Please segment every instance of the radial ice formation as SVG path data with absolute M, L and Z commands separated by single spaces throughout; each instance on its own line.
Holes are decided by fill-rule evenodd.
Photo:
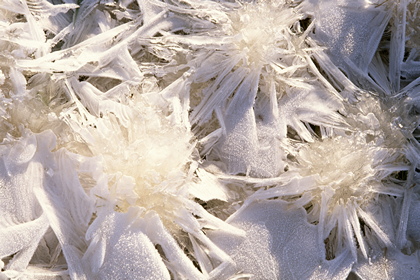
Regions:
M 230 174 L 247 174 L 254 177 L 273 177 L 283 172 L 284 166 L 282 159 L 284 155 L 279 142 L 287 136 L 288 125 L 293 127 L 304 140 L 312 141 L 312 135 L 308 128 L 310 119 L 315 121 L 318 126 L 337 127 L 343 124 L 337 113 L 341 107 L 341 100 L 317 80 L 316 68 L 310 60 L 311 50 L 306 43 L 305 38 L 311 27 L 305 29 L 301 22 L 304 17 L 300 11 L 300 7 L 285 1 L 238 1 L 233 4 L 225 2 L 199 7 L 200 14 L 189 13 L 191 18 L 202 17 L 211 19 L 211 24 L 185 30 L 183 35 L 169 34 L 156 39 L 155 44 L 170 42 L 184 49 L 186 62 L 179 65 L 178 69 L 187 69 L 183 76 L 169 86 L 181 94 L 183 91 L 177 85 L 187 81 L 190 94 L 190 110 L 189 119 L 194 128 L 192 132 L 200 138 L 203 147 L 200 155 L 212 161 L 219 161 L 224 165 L 223 170 Z M 311 105 L 301 109 L 297 105 L 305 100 L 308 104 L 316 102 L 317 106 Z
M 192 82 L 208 84 L 203 90 L 192 95 L 199 95 L 201 99 L 191 114 L 191 122 L 201 124 L 209 120 L 211 113 L 219 107 L 228 105 L 240 99 L 244 99 L 243 110 L 252 105 L 248 103 L 255 98 L 260 85 L 265 93 L 269 97 L 272 90 L 275 96 L 276 87 L 280 88 L 279 96 L 286 85 L 305 87 L 301 80 L 310 79 L 311 75 L 306 71 L 308 66 L 306 59 L 308 54 L 305 50 L 304 39 L 306 35 L 299 24 L 299 20 L 303 17 L 298 8 L 293 7 L 283 1 L 257 1 L 248 3 L 239 3 L 237 7 L 226 10 L 221 6 L 214 11 L 223 11 L 224 17 L 220 16 L 219 23 L 205 33 L 199 32 L 191 38 L 185 37 L 186 43 L 190 43 L 189 48 L 199 50 L 191 64 L 193 68 Z M 222 112 L 226 115 L 230 113 L 228 108 Z M 232 99 L 225 101 L 233 95 Z
M 340 136 L 333 138 L 315 142 L 300 150 L 297 159 L 299 162 L 300 174 L 304 176 L 316 176 L 317 184 L 322 187 L 316 191 L 314 196 L 317 204 L 321 204 L 321 193 L 331 191 L 331 195 L 330 199 L 328 212 L 332 212 L 335 205 L 343 205 L 355 203 L 362 204 L 372 199 L 372 195 L 374 190 L 370 183 L 375 180 L 375 168 L 382 163 L 375 160 L 377 154 L 381 149 L 376 148 L 375 145 L 366 144 L 363 135 L 359 135 L 355 137 L 350 137 Z
M 403 198 L 407 187 L 401 174 L 410 169 L 410 165 L 405 154 L 406 142 L 399 125 L 393 125 L 391 120 L 399 119 L 389 112 L 396 110 L 384 109 L 375 98 L 364 95 L 356 106 L 349 104 L 346 118 L 351 127 L 349 131 L 337 130 L 329 135 L 321 130 L 321 138 L 312 143 L 299 145 L 296 152 L 289 155 L 289 171 L 280 176 L 277 180 L 284 181 L 275 187 L 257 192 L 253 197 L 257 199 L 275 197 L 282 197 L 297 206 L 302 206 L 307 210 L 309 222 L 318 225 L 320 242 L 326 244 L 327 256 L 331 258 L 349 249 L 356 259 L 358 249 L 365 258 L 369 255 L 370 241 L 375 239 L 384 247 L 396 246 L 400 233 L 383 225 L 382 221 L 391 221 L 393 214 L 383 210 L 382 206 L 397 198 Z M 402 211 L 397 204 L 392 204 L 397 208 L 392 211 Z
M 367 256 L 366 244 L 362 237 L 362 227 L 360 221 L 368 225 L 385 245 L 390 245 L 390 238 L 381 230 L 381 226 L 372 220 L 366 212 L 367 207 L 381 200 L 381 195 L 403 196 L 403 187 L 383 185 L 383 181 L 394 171 L 403 170 L 407 168 L 402 162 L 398 162 L 398 157 L 395 150 L 379 147 L 372 143 L 366 143 L 365 135 L 353 135 L 349 137 L 340 136 L 313 143 L 301 150 L 297 158 L 299 165 L 299 174 L 304 177 L 313 176 L 315 184 L 314 188 L 303 193 L 302 199 L 310 197 L 310 202 L 304 206 L 308 209 L 308 217 L 311 222 L 318 223 L 324 232 L 324 239 L 328 238 L 328 243 L 339 252 L 346 247 L 352 248 L 355 255 L 356 246 L 353 239 L 354 234 L 363 254 Z
M 190 130 L 177 118 L 171 118 L 176 106 L 161 96 L 142 95 L 133 87 L 124 103 L 100 100 L 100 91 L 87 83 L 73 80 L 72 85 L 79 88 L 79 96 L 91 111 L 96 113 L 98 118 L 85 111 L 85 118 L 81 118 L 78 112 L 69 112 L 66 119 L 70 126 L 78 132 L 81 142 L 85 142 L 93 158 L 91 164 L 86 166 L 85 173 L 89 173 L 91 180 L 84 180 L 85 186 L 96 200 L 96 221 L 89 229 L 88 239 L 92 240 L 84 257 L 92 270 L 86 265 L 86 270 L 91 277 L 123 277 L 124 273 L 112 274 L 117 263 L 113 257 L 128 249 L 126 239 L 135 236 L 140 236 L 148 242 L 132 244 L 139 250 L 145 251 L 129 261 L 126 267 L 137 267 L 142 256 L 149 253 L 155 257 L 153 266 L 162 268 L 162 259 L 167 260 L 165 268 L 178 277 L 189 279 L 204 279 L 219 265 L 229 265 L 231 259 L 209 240 L 203 231 L 203 227 L 222 228 L 237 235 L 238 231 L 210 214 L 200 205 L 194 201 L 192 187 L 199 183 L 200 179 L 195 176 L 197 165 L 193 159 L 195 147 Z M 107 231 L 106 220 L 111 220 L 133 234 L 128 235 L 119 230 Z M 192 262 L 196 257 L 201 271 L 196 268 Z M 209 258 L 216 261 L 210 265 L 202 261 Z M 99 254 L 106 254 L 105 259 L 96 260 Z M 156 252 L 151 244 L 159 245 L 160 251 Z M 157 271 L 157 275 L 170 275 L 166 272 Z M 216 184 L 206 188 L 218 188 Z M 129 273 L 131 278 L 138 277 Z M 113 245 L 119 248 L 114 250 Z M 144 267 L 140 269 L 150 270 Z
M 181 197 L 189 197 L 184 184 L 188 181 L 188 164 L 191 160 L 191 156 L 194 146 L 190 143 L 192 136 L 187 129 L 170 123 L 163 114 L 156 112 L 154 108 L 146 103 L 142 102 L 137 105 L 138 110 L 129 110 L 132 114 L 127 127 L 121 124 L 117 118 L 111 114 L 97 120 L 96 129 L 89 129 L 94 139 L 90 148 L 94 155 L 99 155 L 103 158 L 104 170 L 109 175 L 107 179 L 110 192 L 109 196 L 114 203 L 117 211 L 126 212 L 130 206 L 139 206 L 148 211 L 156 211 L 167 226 L 173 223 L 175 217 L 173 216 L 182 206 Z
M 345 246 L 349 245 L 355 255 L 356 247 L 354 237 L 362 253 L 366 258 L 369 249 L 364 239 L 368 234 L 365 227 L 369 228 L 372 232 L 384 246 L 393 246 L 398 242 L 394 238 L 395 232 L 384 232 L 379 221 L 384 217 L 376 217 L 372 214 L 379 205 L 385 203 L 389 196 L 398 197 L 404 197 L 406 185 L 399 176 L 410 169 L 410 164 L 405 155 L 406 141 L 402 131 L 402 124 L 395 125 L 398 119 L 395 114 L 395 109 L 390 109 L 391 113 L 384 111 L 384 107 L 372 97 L 362 97 L 363 105 L 358 106 L 359 113 L 352 112 L 348 116 L 349 121 L 357 131 L 344 133 L 332 138 L 326 138 L 311 144 L 300 150 L 296 158 L 299 163 L 299 174 L 304 177 L 313 177 L 317 187 L 309 191 L 310 202 L 306 205 L 310 221 L 319 223 L 326 239 L 326 243 L 340 251 Z
M 297 44 L 299 43 L 298 39 L 293 37 L 290 27 L 298 21 L 302 16 L 298 11 L 288 7 L 283 1 L 258 1 L 256 2 L 246 3 L 239 9 L 229 14 L 230 22 L 230 27 L 226 34 L 233 37 L 233 45 L 240 54 L 244 55 L 246 62 L 249 66 L 256 67 L 273 62 L 280 57 L 282 61 L 288 60 L 292 61 L 296 51 Z M 286 64 L 282 65 L 280 62 L 280 66 L 292 66 Z

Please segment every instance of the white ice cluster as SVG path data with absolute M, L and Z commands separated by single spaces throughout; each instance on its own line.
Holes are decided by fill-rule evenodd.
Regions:
M 97 279 L 287 279 L 418 279 L 420 272 L 420 2 L 416 0 L 385 1 L 345 0 L 0 0 L 0 279 L 86 280 Z

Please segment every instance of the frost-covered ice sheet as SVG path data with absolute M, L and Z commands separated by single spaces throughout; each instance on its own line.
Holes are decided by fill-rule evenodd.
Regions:
M 221 232 L 210 233 L 210 237 L 214 242 L 231 255 L 236 265 L 236 271 L 241 271 L 246 274 L 252 275 L 253 279 L 342 279 L 349 272 L 354 261 L 350 256 L 350 251 L 345 252 L 332 261 L 325 260 L 325 248 L 318 242 L 318 232 L 316 226 L 310 224 L 304 219 L 305 215 L 303 209 L 290 207 L 285 201 L 263 201 L 252 203 L 229 219 L 228 222 L 246 231 L 247 237 L 233 237 Z
M 419 1 L 283 0 L 132 0 L 110 1 L 88 0 L 0 0 L 0 279 L 367 279 L 416 279 L 420 272 L 420 131 L 419 127 L 420 85 Z

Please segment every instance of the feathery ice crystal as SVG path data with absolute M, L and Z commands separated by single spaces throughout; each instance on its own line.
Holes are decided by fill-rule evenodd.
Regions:
M 209 120 L 214 109 L 220 107 L 228 107 L 223 110 L 224 115 L 232 114 L 237 102 L 247 103 L 244 108 L 250 107 L 257 94 L 258 86 L 263 86 L 273 91 L 270 87 L 274 87 L 284 82 L 294 85 L 299 84 L 299 81 L 311 76 L 305 71 L 298 71 L 307 67 L 306 58 L 308 54 L 304 50 L 304 40 L 305 36 L 299 24 L 299 20 L 303 17 L 298 8 L 294 8 L 283 1 L 258 1 L 249 3 L 239 3 L 232 11 L 228 12 L 219 25 L 208 30 L 209 35 L 215 35 L 207 43 L 208 35 L 200 33 L 191 42 L 190 48 L 198 49 L 197 57 L 192 61 L 193 69 L 193 82 L 200 83 L 207 82 L 207 87 L 200 93 L 196 93 L 201 99 L 191 115 L 191 122 L 200 124 Z M 222 103 L 233 95 L 227 104 Z M 198 66 L 203 66 L 203 68 L 194 69 Z
M 130 121 L 125 127 L 118 118 L 111 114 L 107 115 L 95 122 L 95 127 L 88 127 L 89 133 L 92 138 L 89 147 L 92 153 L 102 157 L 104 170 L 109 176 L 106 180 L 110 188 L 108 197 L 110 197 L 118 211 L 126 212 L 130 206 L 137 205 L 150 211 L 156 211 L 163 219 L 167 225 L 174 221 L 174 216 L 179 207 L 184 208 L 181 200 L 189 196 L 185 184 L 193 170 L 188 170 L 194 146 L 190 143 L 192 136 L 188 130 L 170 122 L 164 115 L 145 102 L 139 102 L 129 111 Z
M 377 234 L 383 243 L 389 247 L 391 241 L 383 232 L 378 224 L 370 219 L 364 209 L 368 209 L 373 204 L 380 200 L 381 195 L 389 195 L 402 196 L 404 188 L 395 186 L 389 187 L 384 186 L 382 182 L 388 175 L 386 164 L 391 165 L 391 170 L 406 170 L 407 166 L 397 166 L 394 160 L 396 156 L 394 151 L 379 147 L 371 143 L 366 143 L 366 136 L 362 134 L 353 136 L 340 136 L 315 142 L 300 150 L 297 158 L 299 162 L 300 174 L 304 177 L 313 175 L 316 186 L 311 186 L 312 189 L 303 192 L 303 200 L 308 199 L 308 217 L 309 221 L 319 223 L 325 232 L 323 238 L 327 238 L 333 254 L 340 252 L 343 247 L 350 247 L 356 255 L 356 245 L 353 239 L 354 234 L 364 256 L 367 257 L 365 242 L 361 234 L 360 219 Z M 343 241 L 349 244 L 342 244 Z
M 195 126 L 192 131 L 200 137 L 200 144 L 204 146 L 202 154 L 212 161 L 220 161 L 228 174 L 247 174 L 264 177 L 277 176 L 284 167 L 283 161 L 276 159 L 285 157 L 278 140 L 286 138 L 288 126 L 292 127 L 305 140 L 312 141 L 312 136 L 306 127 L 309 117 L 313 117 L 316 124 L 332 127 L 337 127 L 343 124 L 337 112 L 342 108 L 338 95 L 328 91 L 327 87 L 317 79 L 319 72 L 310 58 L 310 53 L 316 48 L 310 49 L 305 39 L 312 27 L 304 29 L 300 22 L 304 17 L 298 6 L 282 1 L 256 1 L 248 3 L 238 3 L 218 21 L 218 25 L 209 27 L 204 31 L 193 33 L 189 36 L 169 36 L 168 40 L 181 43 L 189 43 L 185 48 L 193 50 L 189 67 L 187 81 L 191 83 L 191 107 L 190 122 Z M 317 106 L 309 106 L 297 111 L 295 105 L 306 99 L 307 103 L 323 100 L 324 104 Z M 225 7 L 226 3 L 216 7 L 222 11 Z
M 217 271 L 212 274 L 211 269 L 199 271 L 183 251 L 211 250 L 211 258 L 218 265 L 227 266 L 230 262 L 230 258 L 209 240 L 202 231 L 204 226 L 224 229 L 235 235 L 241 232 L 208 213 L 202 206 L 192 200 L 192 189 L 200 187 L 200 179 L 194 175 L 197 167 L 192 158 L 195 149 L 189 129 L 171 117 L 174 111 L 169 110 L 170 106 L 159 106 L 168 104 L 162 96 L 152 97 L 161 99 L 160 102 L 152 103 L 150 97 L 140 95 L 135 89 L 128 90 L 130 98 L 126 105 L 109 100 L 108 104 L 100 102 L 98 107 L 99 119 L 87 114 L 88 119 L 85 123 L 72 112 L 66 117 L 68 124 L 75 129 L 87 145 L 91 154 L 98 159 L 94 168 L 87 170 L 96 184 L 89 192 L 95 197 L 98 218 L 91 230 L 91 238 L 111 239 L 112 233 L 102 233 L 108 222 L 117 225 L 122 218 L 130 221 L 127 226 L 140 223 L 139 229 L 146 243 L 154 242 L 162 248 L 161 255 L 169 261 L 166 267 L 158 260 L 156 265 L 161 267 L 156 278 L 167 277 L 166 269 L 178 277 L 202 279 L 210 275 L 217 277 Z M 100 265 L 102 271 L 94 277 L 120 277 L 125 274 L 114 274 L 112 267 L 116 264 L 112 261 Z M 98 91 L 90 85 L 81 83 L 80 90 L 81 96 Z M 99 113 L 107 104 L 111 108 L 120 108 L 112 113 Z M 85 256 L 91 262 L 96 258 L 95 254 Z M 88 251 L 98 246 L 95 241 Z M 155 257 L 160 259 L 160 255 L 155 253 Z M 87 100 L 82 98 L 83 103 Z
M 256 193 L 253 199 L 283 196 L 289 201 L 293 201 L 295 205 L 304 206 L 308 213 L 308 221 L 318 225 L 321 241 L 325 240 L 327 247 L 327 255 L 332 256 L 338 255 L 349 248 L 356 259 L 358 247 L 364 257 L 368 256 L 367 241 L 372 239 L 365 228 L 369 228 L 371 232 L 383 246 L 395 246 L 394 232 L 385 232 L 380 222 L 371 214 L 388 202 L 390 196 L 403 198 L 406 185 L 396 177 L 399 172 L 405 172 L 409 170 L 410 166 L 405 154 L 407 143 L 399 126 L 394 126 L 390 120 L 397 118 L 381 108 L 379 102 L 366 94 L 359 97 L 361 105 L 357 106 L 353 105 L 349 106 L 346 118 L 351 125 L 351 130 L 335 130 L 331 136 L 322 133 L 322 138 L 310 143 L 296 146 L 297 151 L 291 153 L 291 161 L 289 165 L 289 171 L 280 176 L 284 183 L 280 184 L 273 188 Z
M 226 31 L 226 36 L 232 36 L 233 45 L 241 55 L 245 55 L 245 64 L 254 67 L 259 67 L 266 64 L 275 63 L 281 67 L 293 66 L 286 62 L 300 57 L 296 56 L 299 50 L 299 45 L 301 38 L 295 37 L 291 29 L 302 17 L 298 10 L 289 7 L 282 1 L 259 1 L 256 3 L 245 3 L 237 10 L 229 14 L 230 24 Z

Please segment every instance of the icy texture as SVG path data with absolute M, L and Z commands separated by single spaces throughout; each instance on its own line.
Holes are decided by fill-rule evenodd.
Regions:
M 283 201 L 267 201 L 265 202 L 255 202 L 241 209 L 228 219 L 229 223 L 243 229 L 246 233 L 246 238 L 233 238 L 227 234 L 219 233 L 210 233 L 209 235 L 212 240 L 231 255 L 236 264 L 236 271 L 253 276 L 252 279 L 320 279 L 324 277 L 330 279 L 340 279 L 349 272 L 353 261 L 348 256 L 338 257 L 333 261 L 325 261 L 323 244 L 318 242 L 318 232 L 316 227 L 307 223 L 304 218 L 305 214 L 303 209 L 298 209 Z
M 55 145 L 55 137 L 50 131 L 39 135 L 30 135 L 34 142 L 30 144 L 24 143 L 18 143 L 22 145 L 16 145 L 10 150 L 15 160 L 9 161 L 9 172 L 16 172 L 23 163 L 27 166 L 26 175 L 28 179 L 21 178 L 32 182 L 22 184 L 22 186 L 30 186 L 33 188 L 27 193 L 27 197 L 36 198 L 37 211 L 31 210 L 31 213 L 38 213 L 42 207 L 44 213 L 39 219 L 32 222 L 35 225 L 41 226 L 40 222 L 44 220 L 44 227 L 38 230 L 32 229 L 26 232 L 34 234 L 40 230 L 39 236 L 31 236 L 32 248 L 29 254 L 33 254 L 41 238 L 45 233 L 48 226 L 52 227 L 70 264 L 73 259 L 77 264 L 77 250 L 84 250 L 83 246 L 84 242 L 80 238 L 84 233 L 90 218 L 92 204 L 84 192 L 81 186 L 77 186 L 78 182 L 77 174 L 57 172 L 57 168 L 61 164 L 65 166 L 72 163 L 66 161 L 66 155 L 53 155 L 50 151 Z M 26 256 L 26 262 L 19 265 L 10 263 L 10 269 L 21 270 L 27 265 L 32 255 Z M 17 199 L 12 197 L 8 201 L 22 205 L 31 206 L 30 200 L 26 202 L 18 202 L 23 198 Z M 57 186 L 67 186 L 68 191 L 64 188 L 57 189 Z M 70 172 L 75 168 L 66 166 Z M 15 234 L 21 234 L 19 231 L 17 226 Z M 55 161 L 58 157 L 62 157 L 60 162 Z M 10 255 L 14 252 L 9 252 L 2 256 Z M 12 231 L 15 229 L 7 227 L 6 229 Z M 80 270 L 74 273 L 84 274 Z M 15 236 L 15 241 L 19 239 Z M 73 233 L 72 237 L 69 233 Z M 71 192 L 69 188 L 71 185 Z
M 55 147 L 55 136 L 51 133 L 45 132 L 39 150 L 40 159 L 46 172 L 42 188 L 35 188 L 37 198 L 48 219 L 49 223 L 61 245 L 65 257 L 69 266 L 69 272 L 71 277 L 79 279 L 85 279 L 80 263 L 83 251 L 86 250 L 87 245 L 85 241 L 79 237 L 85 235 L 93 210 L 93 200 L 87 196 L 79 181 L 78 175 L 76 172 L 77 161 L 69 157 L 64 150 L 57 151 L 53 155 L 50 151 Z M 60 172 L 60 170 L 67 170 L 67 172 Z
M 81 262 L 77 258 L 77 250 L 84 250 L 84 241 L 79 237 L 84 235 L 90 218 L 92 204 L 79 184 L 77 175 L 71 172 L 74 168 L 63 153 L 50 153 L 55 145 L 55 136 L 50 130 L 38 135 L 28 133 L 19 141 L 11 142 L 8 155 L 3 156 L 4 173 L 3 177 L 2 212 L 3 219 L 2 240 L 8 240 L 7 246 L 2 246 L 2 257 L 18 253 L 8 264 L 9 273 L 22 271 L 26 268 L 46 231 L 50 225 L 58 238 L 69 264 Z M 59 165 L 67 165 L 68 173 L 58 172 Z M 70 272 L 83 275 L 83 271 Z M 57 186 L 64 187 L 57 190 Z M 40 215 L 37 219 L 36 215 Z
M 255 121 L 255 113 L 252 107 L 257 89 L 257 77 L 251 75 L 243 81 L 236 94 L 240 97 L 231 102 L 225 113 L 227 118 L 224 124 L 225 136 L 220 139 L 220 157 L 228 166 L 228 172 L 232 174 L 236 174 L 240 173 L 247 174 L 251 173 L 252 176 L 272 177 L 278 175 L 280 167 L 275 166 L 277 160 L 271 160 L 274 165 L 270 173 L 270 169 L 263 168 L 264 161 L 269 160 L 268 155 L 264 155 L 264 149 L 272 152 L 280 156 L 278 152 L 268 146 L 264 147 L 262 142 L 259 138 L 262 133 L 258 131 L 257 125 Z
M 420 52 L 417 37 L 419 1 L 245 0 L 126 0 L 116 1 L 32 0 L 22 1 L 0 0 L 0 279 L 236 279 L 240 278 L 269 279 L 382 279 L 391 278 L 414 279 L 418 275 L 420 244 L 419 232 L 420 104 Z
M 181 117 L 172 118 L 176 113 L 183 114 L 183 106 L 168 108 L 168 101 L 164 98 L 165 94 L 155 97 L 138 95 L 124 104 L 111 99 L 102 99 L 103 92 L 87 83 L 73 80 L 72 87 L 77 88 L 83 104 L 91 110 L 85 112 L 87 118 L 95 120 L 95 126 L 85 125 L 74 111 L 66 115 L 66 120 L 72 128 L 76 129 L 86 142 L 90 152 L 95 156 L 90 164 L 85 167 L 97 184 L 89 191 L 96 202 L 96 211 L 99 216 L 106 216 L 113 212 L 130 212 L 134 208 L 139 210 L 139 215 L 132 217 L 131 223 L 144 218 L 147 225 L 142 231 L 144 235 L 126 236 L 120 238 L 122 243 L 127 238 L 148 238 L 155 244 L 161 246 L 164 255 L 166 268 L 174 275 L 188 279 L 202 279 L 212 271 L 200 272 L 186 255 L 187 250 L 194 250 L 190 244 L 185 253 L 172 235 L 178 236 L 184 232 L 189 234 L 188 239 L 200 241 L 201 250 L 210 250 L 210 258 L 226 266 L 231 259 L 209 240 L 202 231 L 203 227 L 235 229 L 229 226 L 219 219 L 207 213 L 205 209 L 190 199 L 203 182 L 194 182 L 193 174 L 198 165 L 191 160 L 194 148 L 189 128 Z M 205 199 L 219 198 L 220 193 L 227 196 L 224 186 L 210 181 L 209 187 L 217 190 L 209 190 L 208 196 L 199 194 L 196 196 Z M 121 88 L 129 94 L 130 89 Z M 130 93 L 138 94 L 133 88 Z M 218 266 L 216 265 L 209 268 L 210 271 Z M 108 268 L 108 274 L 113 268 Z M 158 272 L 156 278 L 160 277 Z M 209 181 L 204 179 L 204 183 Z
M 199 184 L 194 184 L 190 186 L 190 193 L 196 197 L 204 201 L 207 201 L 215 199 L 226 201 L 229 199 L 229 189 L 224 185 L 220 183 L 217 179 L 217 177 L 212 174 L 204 169 L 197 169 L 196 171 L 197 175 L 200 180 Z
M 39 242 L 49 226 L 46 215 L 42 213 L 40 206 L 34 194 L 34 190 L 38 187 L 42 186 L 43 170 L 41 165 L 32 160 L 37 149 L 37 138 L 33 135 L 29 134 L 20 141 L 11 141 L 8 146 L 2 145 L 1 170 L 0 201 L 1 201 L 0 212 L 2 218 L 0 222 L 1 227 L 0 232 L 2 242 L 4 242 L 0 247 L 0 258 L 16 254 L 8 265 L 10 269 L 20 271 L 25 269 L 34 253 Z
M 220 42 L 211 41 L 201 33 L 195 36 L 193 41 L 189 41 L 193 47 L 202 49 L 190 64 L 194 67 L 191 76 L 193 83 L 200 83 L 200 88 L 192 93 L 198 104 L 193 108 L 190 118 L 191 122 L 198 125 L 198 134 L 206 122 L 213 122 L 212 112 L 220 125 L 220 133 L 216 137 L 213 153 L 209 153 L 209 159 L 222 161 L 226 166 L 226 172 L 230 174 L 246 174 L 253 177 L 276 177 L 284 170 L 284 163 L 277 159 L 284 159 L 285 155 L 281 149 L 281 140 L 287 136 L 287 124 L 295 128 L 303 139 L 312 141 L 312 136 L 300 121 L 308 121 L 309 117 L 317 116 L 315 123 L 326 127 L 343 126 L 337 111 L 341 109 L 341 103 L 323 86 L 317 83 L 304 83 L 305 79 L 310 81 L 317 75 L 308 70 L 309 50 L 305 49 L 304 41 L 307 33 L 302 32 L 298 21 L 303 15 L 299 14 L 299 9 L 293 9 L 282 1 L 263 1 L 255 3 L 244 3 L 228 14 L 228 18 L 217 28 L 212 28 L 208 32 L 216 38 L 220 38 Z M 295 107 L 299 101 L 306 98 L 311 107 L 307 110 Z M 182 39 L 174 37 L 174 41 Z M 310 91 L 314 97 L 309 96 Z
M 364 103 L 358 107 L 348 106 L 347 113 L 347 121 L 356 131 L 343 133 L 322 139 L 298 147 L 297 153 L 292 153 L 294 160 L 289 165 L 290 171 L 280 175 L 275 186 L 258 192 L 251 196 L 251 200 L 281 197 L 288 197 L 298 206 L 305 206 L 308 212 L 308 221 L 319 225 L 319 240 L 326 240 L 327 254 L 333 256 L 350 248 L 355 259 L 359 250 L 367 258 L 369 251 L 369 246 L 364 239 L 377 238 L 383 247 L 393 246 L 400 246 L 404 243 L 405 225 L 407 218 L 408 209 L 405 205 L 409 202 L 409 194 L 404 189 L 393 177 L 394 172 L 406 171 L 410 168 L 406 161 L 404 148 L 405 140 L 398 128 L 393 127 L 389 120 L 390 116 L 379 107 L 380 103 L 373 98 L 360 96 Z M 400 211 L 400 222 L 397 229 L 389 231 L 382 229 L 381 219 L 391 220 L 396 218 L 393 213 L 383 213 L 383 217 L 372 214 L 381 211 L 381 203 L 388 203 L 387 195 L 393 195 L 397 197 L 403 197 L 401 209 L 396 207 L 395 211 Z M 364 224 L 370 228 L 371 232 L 361 231 Z M 263 185 L 271 186 L 270 181 Z M 394 141 L 388 141 L 394 137 Z
M 120 114 L 115 115 L 107 114 L 104 110 L 104 116 L 96 121 L 96 128 L 88 127 L 80 127 L 84 138 L 88 142 L 91 152 L 96 156 L 100 156 L 105 174 L 95 172 L 99 182 L 91 192 L 98 197 L 98 205 L 108 202 L 116 209 L 126 212 L 129 207 L 137 205 L 160 213 L 167 226 L 172 226 L 175 213 L 183 205 L 179 200 L 189 193 L 184 185 L 188 175 L 183 171 L 190 158 L 192 148 L 189 142 L 191 137 L 187 129 L 175 124 L 171 124 L 159 110 L 141 99 L 132 108 L 113 102 L 98 100 L 94 96 L 88 99 L 81 100 L 94 110 L 95 106 L 93 102 L 97 102 L 97 108 L 105 107 L 107 103 L 114 108 L 121 107 Z
M 288 92 L 279 101 L 279 130 L 282 138 L 286 137 L 288 127 L 292 128 L 303 140 L 310 142 L 314 141 L 313 137 L 315 133 L 308 127 L 308 123 L 325 127 L 346 127 L 346 123 L 337 112 L 344 109 L 338 98 L 325 92 L 321 89 L 315 88 L 308 90 L 298 90 L 293 88 Z
M 83 258 L 83 264 L 89 279 L 134 279 L 140 277 L 146 279 L 170 279 L 169 274 L 158 252 L 154 246 L 138 225 L 136 225 L 130 217 L 133 213 L 111 213 L 105 216 L 98 217 L 88 230 L 87 238 L 92 240 L 90 245 Z
M 407 228 L 407 233 L 408 237 L 413 239 L 416 242 L 420 242 L 420 234 L 419 230 L 420 226 L 420 203 L 418 199 L 415 200 L 414 199 L 410 206 L 410 211 L 408 219 Z
M 391 249 L 386 253 L 386 257 L 379 257 L 372 259 L 368 261 L 367 260 L 361 261 L 354 266 L 353 270 L 361 279 L 366 280 L 371 279 L 375 280 L 384 279 L 416 279 L 420 273 L 420 269 L 418 265 L 419 260 L 416 255 L 409 256 L 405 255 L 400 252 Z
M 341 1 L 321 0 L 316 4 L 314 14 L 318 20 L 315 24 L 315 33 L 314 38 L 320 41 L 323 45 L 328 46 L 328 51 L 331 55 L 335 64 L 349 74 L 360 75 L 358 71 L 366 76 L 369 63 L 371 62 L 390 17 L 390 13 L 374 6 L 370 6 L 363 1 Z

